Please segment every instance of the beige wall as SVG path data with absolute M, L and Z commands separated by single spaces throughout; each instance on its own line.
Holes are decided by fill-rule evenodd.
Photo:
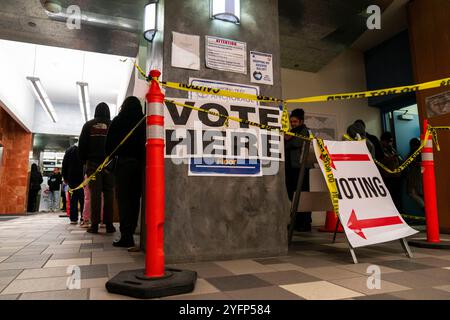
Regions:
M 305 97 L 316 95 L 364 91 L 366 87 L 364 60 L 363 54 L 354 50 L 347 50 L 336 58 L 319 72 L 315 73 L 306 72 L 287 69 L 282 69 L 281 75 L 282 79 L 282 94 L 284 99 Z M 367 131 L 378 136 L 381 134 L 381 123 L 379 109 L 368 106 L 367 99 L 358 99 L 356 100 L 312 103 L 304 104 L 292 104 L 288 105 L 289 111 L 297 107 L 302 107 L 306 113 L 310 112 L 326 114 L 333 114 L 337 116 L 338 138 L 340 139 L 345 132 L 347 127 L 356 119 L 360 119 L 364 120 L 367 126 Z

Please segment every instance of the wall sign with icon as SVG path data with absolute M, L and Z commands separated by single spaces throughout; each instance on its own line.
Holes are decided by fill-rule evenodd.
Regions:
M 273 59 L 272 54 L 258 52 L 256 51 L 250 51 L 250 72 L 251 82 L 265 84 L 269 85 L 273 85 Z

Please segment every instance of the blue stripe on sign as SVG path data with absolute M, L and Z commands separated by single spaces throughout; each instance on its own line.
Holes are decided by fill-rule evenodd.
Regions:
M 228 164 L 218 164 L 209 159 L 206 161 L 202 158 L 191 158 L 190 163 L 190 172 L 198 174 L 221 174 L 225 175 L 229 174 L 242 175 L 255 175 L 260 173 L 261 167 L 260 160 L 251 160 L 247 159 L 237 160 L 237 163 L 232 165 Z

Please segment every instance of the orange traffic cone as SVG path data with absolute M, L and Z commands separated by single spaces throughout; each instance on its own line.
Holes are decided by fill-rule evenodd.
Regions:
M 336 224 L 337 224 L 339 219 L 334 212 L 335 211 L 327 211 L 326 214 L 326 218 L 325 225 L 324 227 L 319 229 L 320 232 L 332 232 L 334 233 L 336 228 Z M 341 224 L 339 221 L 339 226 L 337 232 L 342 233 L 343 231 L 343 229 Z

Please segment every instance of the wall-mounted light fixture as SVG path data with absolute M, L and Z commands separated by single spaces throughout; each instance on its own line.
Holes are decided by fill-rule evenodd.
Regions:
M 88 121 L 91 113 L 90 102 L 89 96 L 88 83 L 84 82 L 77 82 L 78 90 L 79 101 L 80 109 L 83 119 L 86 123 Z
M 52 104 L 41 83 L 39 78 L 37 77 L 27 77 L 26 79 L 30 81 L 31 85 L 31 86 L 36 97 L 40 103 L 45 112 L 52 120 L 52 121 L 56 123 L 58 119 L 53 105 Z
M 240 0 L 210 0 L 211 6 L 211 18 L 231 22 L 236 24 L 240 24 Z
M 157 6 L 157 0 L 150 0 L 148 4 L 145 7 L 144 29 L 144 37 L 147 41 L 152 42 L 155 36 L 157 31 L 156 24 L 156 16 L 157 16 L 156 12 Z

